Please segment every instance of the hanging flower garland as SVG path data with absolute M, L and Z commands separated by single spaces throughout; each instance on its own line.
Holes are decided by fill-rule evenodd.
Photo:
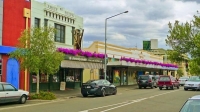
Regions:
M 167 64 L 159 62 L 150 61 L 146 60 L 142 60 L 130 58 L 121 57 L 120 60 L 121 61 L 131 62 L 138 63 L 146 64 L 159 66 L 166 67 L 178 68 L 178 66 L 173 64 Z
M 104 59 L 105 55 L 100 53 L 95 53 L 94 51 L 94 53 L 87 51 L 78 50 L 65 48 L 58 48 L 58 50 L 57 48 L 58 52 L 63 52 L 65 54 L 69 54 L 75 56 L 79 55 L 80 56 L 91 57 Z

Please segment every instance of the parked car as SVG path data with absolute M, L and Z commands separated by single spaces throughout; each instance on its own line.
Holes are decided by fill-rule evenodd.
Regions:
M 153 87 L 157 88 L 156 80 L 154 76 L 152 75 L 140 75 L 138 78 L 138 86 L 140 90 L 143 86 L 145 88 L 148 87 L 153 88 Z
M 192 97 L 187 100 L 184 104 L 180 110 L 180 112 L 199 112 L 200 110 L 200 95 L 196 95 Z
M 184 86 L 185 82 L 190 78 L 188 77 L 180 77 L 178 81 L 179 81 L 180 86 Z
M 189 81 L 186 81 L 184 86 L 184 90 L 192 89 L 193 90 L 199 90 L 200 88 L 200 76 L 192 76 L 187 80 Z
M 102 79 L 98 80 L 90 80 L 85 83 L 82 83 L 81 90 L 81 95 L 82 93 L 83 97 L 87 97 L 89 95 L 93 95 L 105 97 L 103 96 L 108 95 L 116 95 L 117 93 L 117 87 L 109 82 L 109 81 Z
M 156 85 L 157 85 L 159 77 L 161 76 L 159 75 L 155 75 Z
M 27 91 L 16 89 L 12 84 L 4 82 L 0 82 L 0 103 L 16 102 L 23 104 L 26 103 L 26 99 L 27 100 L 29 96 L 29 92 Z
M 161 91 L 163 88 L 169 89 L 169 88 L 173 90 L 175 86 L 178 90 L 179 88 L 179 82 L 176 80 L 177 79 L 172 76 L 169 76 L 163 75 L 159 77 L 158 84 L 157 85 Z

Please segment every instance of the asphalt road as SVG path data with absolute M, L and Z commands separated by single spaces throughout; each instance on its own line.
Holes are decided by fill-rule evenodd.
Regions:
M 52 101 L 29 101 L 28 100 L 26 104 L 8 104 L 0 105 L 0 112 L 150 112 L 179 112 L 179 111 L 181 107 L 188 98 L 194 95 L 199 95 L 200 91 L 184 91 L 182 87 L 180 89 L 170 90 L 159 90 L 158 88 L 150 89 L 130 89 L 126 91 L 119 91 L 117 95 L 113 95 L 104 97 L 93 97 L 93 96 L 85 98 L 81 97 L 79 97 L 71 99 L 63 99 Z

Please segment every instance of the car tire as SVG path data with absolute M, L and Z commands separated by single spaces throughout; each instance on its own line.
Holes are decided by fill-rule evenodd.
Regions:
M 160 90 L 162 90 L 162 87 L 159 87 Z
M 165 88 L 168 90 L 168 87 Z
M 179 89 L 179 86 L 177 86 L 177 89 Z
M 152 84 L 151 89 L 153 89 L 153 85 Z
M 105 90 L 103 89 L 100 91 L 102 92 L 101 95 L 103 97 L 105 97 Z
M 82 94 L 83 97 L 87 97 L 89 95 L 87 94 Z
M 172 85 L 171 89 L 174 90 L 174 86 Z
M 113 93 L 113 95 L 116 95 L 117 93 L 117 89 L 116 87 Z
M 186 91 L 189 89 L 185 88 L 183 89 Z
M 19 100 L 20 105 L 21 104 L 25 104 L 27 99 L 27 96 L 26 95 L 22 95 Z
M 139 86 L 139 90 L 140 89 L 143 87 Z

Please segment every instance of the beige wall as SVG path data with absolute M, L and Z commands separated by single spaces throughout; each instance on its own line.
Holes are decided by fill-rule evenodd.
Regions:
M 99 70 L 97 69 L 84 69 L 83 72 L 83 83 L 87 82 L 88 80 L 99 79 Z
M 132 48 L 128 48 L 107 43 L 107 53 L 109 58 L 112 58 L 114 55 L 114 57 L 120 59 L 122 56 L 138 59 L 152 60 L 151 61 L 163 62 L 163 58 L 162 56 L 158 56 L 143 50 L 139 49 Z M 96 41 L 92 43 L 88 48 L 84 48 L 83 50 L 92 52 L 96 51 L 98 53 L 103 53 L 104 55 L 105 51 L 105 46 L 103 42 Z

